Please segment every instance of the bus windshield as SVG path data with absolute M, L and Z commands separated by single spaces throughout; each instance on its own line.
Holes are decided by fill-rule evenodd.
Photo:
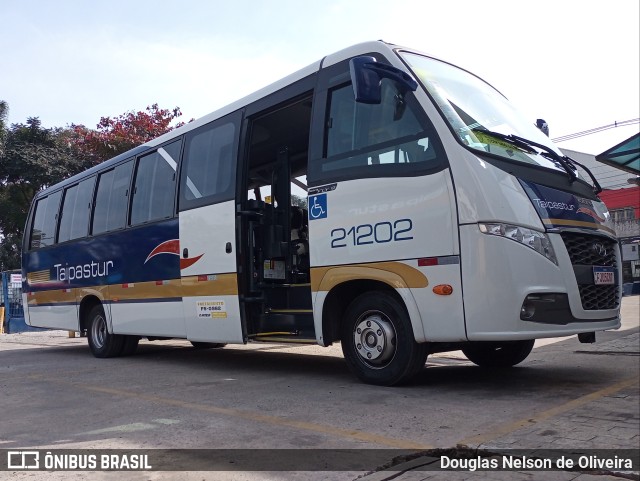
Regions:
M 541 145 L 561 156 L 563 155 L 543 133 L 531 122 L 525 119 L 500 92 L 473 74 L 447 63 L 409 52 L 400 52 L 401 56 L 419 79 L 438 106 L 462 143 L 470 148 L 489 153 L 514 161 L 524 162 L 562 171 L 564 167 L 548 155 L 539 155 L 538 150 L 524 142 L 515 141 L 509 136 L 515 136 Z

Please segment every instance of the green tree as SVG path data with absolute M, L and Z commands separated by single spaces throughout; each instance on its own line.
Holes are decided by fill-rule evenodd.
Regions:
M 69 132 L 59 128 L 44 129 L 38 118 L 29 118 L 25 124 L 15 124 L 3 129 L 3 142 L 0 154 L 0 230 L 2 237 L 0 244 L 0 270 L 16 268 L 20 267 L 20 252 L 19 248 L 29 207 L 34 196 L 39 190 L 62 180 L 83 170 L 88 166 L 87 162 L 79 161 L 73 153 L 69 140 Z
M 19 254 L 21 251 L 21 241 L 22 237 L 14 234 L 9 234 L 5 236 L 0 234 L 0 272 L 7 270 L 20 269 L 20 258 Z
M 157 104 L 147 107 L 145 111 L 128 112 L 113 118 L 104 116 L 94 131 L 82 125 L 72 125 L 68 128 L 43 128 L 38 117 L 28 118 L 26 123 L 6 126 L 8 107 L 6 101 L 0 101 L 0 270 L 20 268 L 20 248 L 25 222 L 32 199 L 38 191 L 163 134 L 183 124 L 170 125 L 173 121 L 182 115 L 178 107 L 171 110 L 159 108 Z
M 3 154 L 6 132 L 6 125 L 5 125 L 8 114 L 9 109 L 8 108 L 8 104 L 4 101 L 0 100 L 0 158 Z
M 291 197 L 291 204 L 295 206 L 298 206 L 304 209 L 308 209 L 308 203 L 307 198 L 292 194 Z

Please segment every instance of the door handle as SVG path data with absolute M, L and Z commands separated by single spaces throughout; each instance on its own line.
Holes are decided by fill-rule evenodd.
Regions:
M 225 249 L 226 253 L 231 253 L 232 251 L 232 246 L 231 242 L 227 242 L 226 245 Z
M 188 248 L 184 248 L 182 254 L 184 259 L 188 258 Z

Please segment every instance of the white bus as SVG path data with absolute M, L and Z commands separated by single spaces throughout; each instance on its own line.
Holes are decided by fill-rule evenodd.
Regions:
M 536 339 L 577 334 L 582 342 L 594 342 L 595 332 L 619 327 L 621 263 L 614 231 L 594 178 L 561 153 L 529 120 L 523 119 L 500 92 L 470 72 L 430 56 L 385 42 L 370 42 L 341 50 L 243 99 L 36 194 L 28 219 L 23 244 L 24 312 L 29 325 L 86 332 L 90 349 L 99 358 L 133 353 L 140 339 L 184 338 L 198 347 L 220 347 L 227 343 L 276 342 L 341 343 L 348 366 L 362 381 L 387 386 L 407 381 L 425 365 L 427 354 L 460 349 L 479 366 L 513 366 L 528 356 Z M 308 202 L 291 202 L 294 194 Z

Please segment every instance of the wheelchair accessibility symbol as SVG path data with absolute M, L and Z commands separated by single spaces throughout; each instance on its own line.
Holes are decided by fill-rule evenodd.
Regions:
M 309 197 L 309 220 L 315 220 L 325 218 L 327 217 L 327 194 L 323 193 Z

